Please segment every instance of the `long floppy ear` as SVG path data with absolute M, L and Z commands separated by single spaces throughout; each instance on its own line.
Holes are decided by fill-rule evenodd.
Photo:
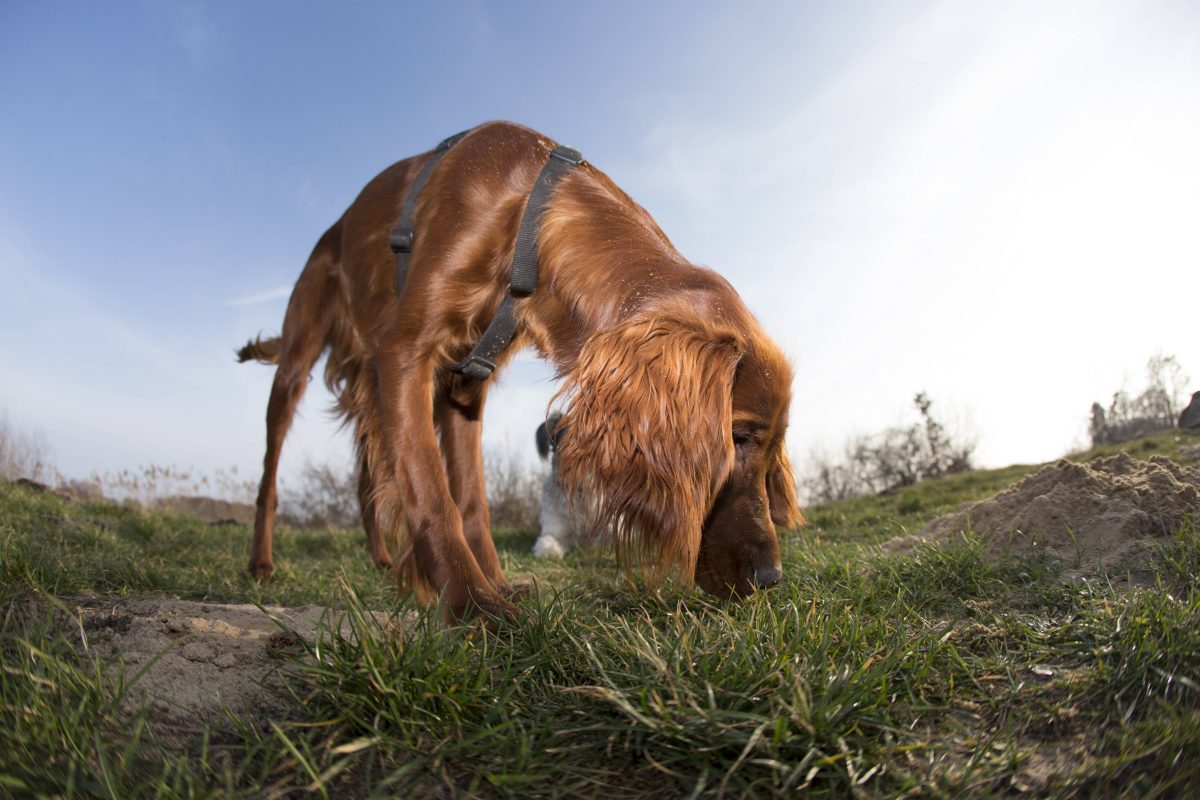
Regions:
M 626 564 L 635 553 L 654 578 L 676 566 L 684 582 L 692 579 L 699 550 L 703 523 L 717 493 L 730 473 L 735 457 L 732 439 L 732 384 L 740 352 L 734 331 L 693 318 L 677 315 L 631 321 L 592 336 L 583 346 L 577 365 L 559 392 L 568 399 L 563 420 L 565 431 L 558 450 L 559 479 L 578 506 L 590 511 L 594 531 L 611 533 L 619 556 Z
M 792 529 L 805 525 L 805 519 L 798 505 L 795 480 L 792 468 L 786 452 L 786 446 L 781 442 L 767 475 L 767 490 L 771 519 L 776 526 L 785 529 Z

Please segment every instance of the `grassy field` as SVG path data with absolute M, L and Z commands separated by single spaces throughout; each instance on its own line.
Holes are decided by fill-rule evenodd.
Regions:
M 1061 565 L 1046 561 L 990 565 L 973 542 L 886 559 L 871 545 L 919 529 L 930 519 L 1013 483 L 1037 468 L 1018 466 L 928 482 L 902 491 L 809 509 L 810 527 L 782 535 L 786 579 L 780 587 L 739 604 L 714 603 L 697 594 L 632 586 L 602 555 L 572 556 L 562 565 L 531 560 L 532 531 L 504 531 L 496 537 L 507 574 L 533 573 L 542 587 L 519 621 L 493 636 L 474 628 L 447 631 L 424 613 L 401 634 L 368 610 L 407 609 L 386 580 L 370 567 L 359 531 L 281 532 L 276 543 L 277 579 L 260 587 L 242 573 L 250 532 L 121 506 L 78 503 L 0 483 L 0 652 L 0 795 L 56 797 L 603 797 L 982 797 L 1005 796 L 1186 797 L 1200 795 L 1200 536 L 1190 523 L 1166 542 L 1158 585 L 1121 592 L 1101 583 L 1057 581 Z M 346 628 L 309 642 L 294 661 L 293 714 L 271 721 L 232 718 L 182 742 L 156 732 L 147 708 L 132 713 L 123 699 L 136 674 L 79 649 L 63 599 L 83 595 L 163 595 L 214 602 L 330 605 L 345 615 Z M 1134 455 L 1177 454 L 1200 437 L 1168 434 L 1128 445 Z

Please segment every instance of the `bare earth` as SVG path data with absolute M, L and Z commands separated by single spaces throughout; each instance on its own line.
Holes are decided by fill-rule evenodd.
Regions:
M 919 536 L 899 537 L 883 544 L 887 553 L 910 553 L 921 541 L 950 542 L 968 528 L 981 539 L 985 554 L 993 558 L 1018 557 L 1047 553 L 1064 563 L 1066 578 L 1108 576 L 1117 581 L 1128 578 L 1137 583 L 1150 577 L 1162 547 L 1187 519 L 1200 520 L 1200 470 L 1157 456 L 1143 461 L 1121 454 L 1083 465 L 1062 459 L 990 498 L 969 504 L 956 512 L 933 521 Z
M 151 720 L 160 732 L 181 737 L 200 730 L 207 724 L 224 719 L 227 710 L 257 724 L 286 715 L 292 702 L 278 673 L 302 645 L 275 620 L 305 639 L 313 639 L 320 624 L 334 628 L 340 624 L 333 611 L 317 606 L 290 608 L 194 602 L 160 598 L 94 598 L 77 600 L 76 612 L 85 646 L 103 656 L 115 656 L 124 667 L 127 681 L 144 669 L 130 689 L 130 704 L 145 697 L 150 700 Z

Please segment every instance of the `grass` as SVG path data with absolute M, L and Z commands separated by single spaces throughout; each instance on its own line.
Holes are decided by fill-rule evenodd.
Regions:
M 1060 583 L 1054 563 L 988 564 L 970 539 L 950 548 L 923 547 L 909 557 L 884 559 L 866 545 L 920 529 L 930 518 L 1017 481 L 1037 467 L 1011 467 L 928 482 L 898 493 L 811 508 L 812 527 L 784 536 L 785 583 L 741 604 L 719 603 L 669 586 L 657 592 L 633 586 L 600 555 L 572 555 L 565 564 L 539 565 L 527 555 L 534 536 L 528 531 L 503 532 L 496 537 L 506 572 L 537 574 L 543 590 L 499 636 L 472 627 L 449 631 L 436 624 L 436 610 L 423 612 L 401 633 L 369 611 L 398 607 L 387 580 L 370 568 L 359 531 L 281 532 L 276 542 L 278 579 L 262 587 L 241 575 L 249 533 L 130 508 L 69 502 L 0 484 L 0 555 L 3 559 L 0 697 L 0 792 L 15 796 L 184 797 L 322 796 L 327 797 L 1006 797 L 1010 796 L 1189 797 L 1200 791 L 1200 534 L 1185 524 L 1167 544 L 1157 585 L 1126 592 L 1093 583 Z M 296 661 L 294 717 L 269 722 L 232 720 L 191 741 L 169 742 L 157 735 L 144 709 L 130 713 L 124 692 L 135 676 L 106 670 L 106 661 L 78 651 L 55 597 L 80 594 L 159 595 L 218 601 L 332 605 L 346 620 L 344 631 L 321 633 Z M 1199 440 L 1195 437 L 1132 443 L 1134 453 L 1174 452 Z

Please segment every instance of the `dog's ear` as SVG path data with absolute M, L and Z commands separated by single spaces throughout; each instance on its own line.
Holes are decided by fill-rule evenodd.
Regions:
M 798 504 L 794 474 L 783 443 L 780 444 L 767 475 L 767 490 L 771 519 L 776 526 L 785 529 L 792 529 L 803 525 L 805 521 Z
M 535 438 L 537 450 L 540 457 L 545 461 L 549 458 L 551 450 L 551 438 L 550 434 L 547 430 L 548 422 L 544 420 L 537 428 L 535 432 Z
M 548 416 L 546 420 L 539 425 L 535 432 L 536 445 L 540 457 L 544 460 L 548 460 L 552 452 L 556 451 L 566 428 L 562 421 L 562 412 L 555 411 Z
M 654 577 L 676 566 L 685 581 L 693 578 L 704 519 L 733 465 L 731 389 L 740 351 L 734 331 L 681 315 L 631 321 L 592 336 L 583 346 L 575 369 L 569 373 L 560 394 L 568 400 L 562 426 L 566 429 L 558 449 L 559 479 L 571 497 L 591 514 L 594 531 L 611 533 L 619 554 L 627 564 L 635 554 Z

